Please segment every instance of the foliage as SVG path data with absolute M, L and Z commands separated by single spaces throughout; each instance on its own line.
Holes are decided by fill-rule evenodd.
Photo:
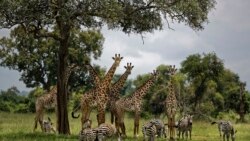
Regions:
M 224 68 L 222 60 L 217 57 L 215 53 L 210 53 L 206 54 L 203 54 L 203 56 L 199 54 L 196 54 L 188 56 L 181 64 L 182 68 L 181 67 L 181 72 L 187 75 L 187 79 L 190 83 L 190 84 L 194 86 L 195 89 L 194 90 L 195 97 L 194 98 L 194 108 L 197 108 L 198 102 L 200 102 L 206 92 L 206 89 L 209 89 L 207 83 L 212 80 L 213 81 L 217 81 L 217 79 L 221 74 Z
M 183 22 L 193 29 L 198 30 L 203 29 L 203 25 L 207 20 L 208 13 L 214 6 L 216 0 L 205 0 L 201 1 L 193 0 L 187 1 L 173 0 L 169 1 L 161 0 L 156 0 L 140 1 L 136 0 L 132 1 L 100 0 L 93 1 L 87 0 L 77 1 L 79 0 L 54 0 L 50 1 L 46 0 L 18 0 L 2 0 L 0 3 L 0 28 L 9 28 L 18 27 L 22 28 L 25 37 L 32 37 L 36 39 L 43 40 L 53 39 L 58 46 L 57 56 L 58 66 L 56 71 L 57 76 L 58 92 L 61 95 L 58 98 L 58 123 L 60 123 L 58 127 L 60 133 L 70 134 L 67 113 L 68 113 L 67 108 L 63 108 L 67 103 L 67 94 L 65 76 L 66 66 L 71 63 L 70 61 L 70 49 L 72 38 L 75 32 L 74 31 L 78 32 L 85 28 L 92 28 L 101 27 L 105 24 L 111 29 L 120 29 L 126 33 L 137 33 L 141 34 L 147 32 L 151 32 L 155 30 L 162 29 L 163 19 L 170 19 L 179 22 Z
M 7 91 L 1 91 L 0 94 L 0 111 L 11 112 L 23 113 L 28 112 L 28 109 L 27 104 L 29 101 L 29 99 L 27 97 L 19 95 L 20 94 L 19 90 L 15 87 L 10 87 L 12 88 L 7 89 Z
M 58 43 L 53 40 L 49 38 L 45 40 L 43 39 L 37 39 L 32 35 L 26 35 L 25 30 L 20 26 L 18 26 L 12 30 L 9 38 L 5 37 L 1 38 L 0 41 L 1 48 L 0 52 L 1 66 L 9 67 L 9 68 L 17 70 L 21 73 L 21 80 L 25 83 L 27 87 L 34 87 L 41 86 L 47 90 L 49 90 L 50 86 L 55 85 L 57 78 L 57 70 L 58 54 L 57 54 L 59 47 Z M 94 30 L 80 31 L 74 30 L 72 36 L 70 37 L 69 52 L 69 62 L 76 64 L 79 66 L 83 66 L 84 63 L 91 60 L 92 53 L 95 59 L 101 56 L 102 46 L 104 40 L 102 34 L 98 31 Z M 83 82 L 89 79 L 86 75 L 86 68 L 81 67 L 81 69 L 78 69 L 74 76 L 74 82 Z M 78 83 L 68 83 L 75 87 L 81 85 Z

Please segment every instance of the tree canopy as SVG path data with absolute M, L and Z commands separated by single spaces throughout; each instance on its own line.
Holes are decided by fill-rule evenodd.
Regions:
M 74 31 L 80 31 L 83 29 L 98 28 L 107 25 L 109 29 L 119 29 L 126 33 L 136 33 L 141 34 L 147 32 L 151 32 L 162 29 L 164 21 L 168 21 L 183 22 L 188 26 L 195 30 L 200 30 L 204 28 L 204 23 L 208 22 L 208 14 L 215 4 L 215 0 L 190 0 L 186 1 L 180 0 L 94 0 L 20 0 L 0 0 L 0 28 L 11 28 L 18 27 L 22 28 L 23 35 L 35 38 L 41 40 L 54 40 L 58 46 L 57 84 L 58 90 L 58 95 L 57 99 L 58 105 L 58 129 L 59 133 L 70 134 L 68 119 L 67 110 L 64 106 L 67 105 L 67 90 L 65 74 L 67 66 L 71 63 L 70 61 L 69 49 L 71 41 L 70 39 L 74 37 Z

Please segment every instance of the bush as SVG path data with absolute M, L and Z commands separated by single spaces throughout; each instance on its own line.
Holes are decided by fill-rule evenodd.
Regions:
M 238 114 L 231 110 L 228 112 L 219 112 L 218 116 L 217 117 L 218 119 L 229 120 L 234 120 L 234 121 L 239 118 Z

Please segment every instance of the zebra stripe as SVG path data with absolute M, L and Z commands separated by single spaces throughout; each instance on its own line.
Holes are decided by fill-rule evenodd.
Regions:
M 192 120 L 193 116 L 191 115 L 186 115 L 183 117 L 178 121 L 176 126 L 177 126 L 178 133 L 178 137 L 180 138 L 180 134 L 182 134 L 182 138 L 184 138 L 184 132 L 186 136 L 186 140 L 188 138 L 188 134 L 189 132 L 189 136 L 191 140 L 192 126 Z
M 43 120 L 42 123 L 42 127 L 44 132 L 46 133 L 50 133 L 52 130 L 55 134 L 56 132 L 56 131 L 54 127 L 51 125 L 54 123 L 52 123 L 50 118 L 48 116 L 48 120 Z
M 150 121 L 146 123 L 142 126 L 143 140 L 144 141 L 145 141 L 147 137 L 149 137 L 149 141 L 154 141 L 155 137 L 156 133 L 157 135 L 157 130 L 155 124 L 152 122 Z
M 94 129 L 90 128 L 86 128 L 86 129 L 81 130 L 79 134 L 79 141 L 95 141 L 96 139 L 97 131 Z
M 114 125 L 106 123 L 102 123 L 104 124 L 100 124 L 98 128 L 95 129 L 97 133 L 97 135 L 98 141 L 101 141 L 105 139 L 106 138 L 112 137 L 116 135 L 117 131 L 116 133 L 116 129 Z M 118 136 L 118 140 L 120 139 Z
M 165 139 L 167 136 L 167 127 L 162 120 L 158 119 L 153 119 L 149 121 L 151 122 L 156 126 L 157 132 L 157 137 L 162 137 L 164 134 Z
M 231 122 L 229 121 L 224 121 L 222 120 L 217 122 L 213 122 L 210 124 L 214 124 L 216 123 L 218 124 L 218 128 L 220 136 L 221 137 L 223 133 L 223 141 L 225 141 L 225 137 L 227 140 L 228 141 L 229 141 L 229 137 L 231 136 L 231 140 L 234 141 L 235 141 L 235 135 L 237 131 L 238 130 L 235 130 Z

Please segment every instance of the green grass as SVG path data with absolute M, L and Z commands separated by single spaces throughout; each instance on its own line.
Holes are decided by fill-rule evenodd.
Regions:
M 13 140 L 22 141 L 78 141 L 78 134 L 80 130 L 80 119 L 73 119 L 69 116 L 70 125 L 71 131 L 71 135 L 68 136 L 64 135 L 52 134 L 48 134 L 42 133 L 40 127 L 34 133 L 33 130 L 34 118 L 34 114 L 16 114 L 4 113 L 0 112 L 0 141 L 9 141 Z M 197 121 L 193 121 L 193 126 L 192 141 L 221 141 L 218 132 L 217 125 L 212 125 L 207 122 Z M 250 124 L 235 124 L 235 127 L 238 131 L 236 135 L 236 141 L 250 141 L 250 135 L 249 133 L 250 129 Z M 135 140 L 133 137 L 133 119 L 127 116 L 125 120 L 126 128 L 128 137 L 125 141 Z M 91 114 L 91 120 L 96 121 L 95 117 L 95 113 Z M 147 121 L 145 119 L 141 119 L 140 124 L 140 130 L 142 124 Z M 55 121 L 55 114 L 49 114 L 53 121 Z M 141 131 L 137 140 L 140 141 L 142 140 L 142 134 Z M 106 121 L 109 122 L 110 120 L 109 114 L 106 115 Z M 97 126 L 97 122 L 93 122 L 93 127 Z M 166 139 L 157 139 L 157 141 L 166 141 Z M 48 114 L 44 117 L 46 118 Z

